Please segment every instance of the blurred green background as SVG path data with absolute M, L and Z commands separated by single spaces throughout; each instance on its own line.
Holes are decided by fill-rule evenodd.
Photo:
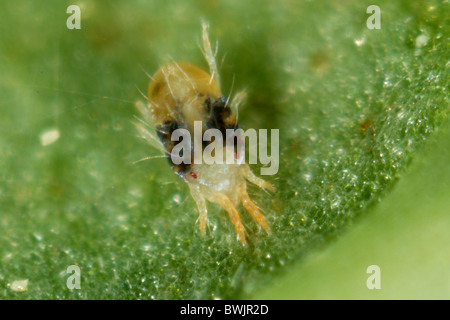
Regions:
M 449 5 L 447 1 L 213 1 L 3 1 L 0 7 L 0 299 L 226 299 L 269 298 L 273 299 L 358 298 L 450 298 L 449 249 L 449 136 L 448 121 L 449 51 Z M 209 22 L 211 40 L 219 43 L 218 61 L 224 94 L 246 89 L 249 97 L 239 116 L 242 128 L 280 128 L 280 172 L 270 179 L 278 191 L 269 197 L 255 188 L 249 190 L 268 218 L 274 234 L 266 236 L 247 215 L 243 215 L 249 237 L 249 247 L 242 247 L 224 210 L 209 204 L 210 232 L 201 238 L 196 221 L 198 213 L 186 187 L 162 158 L 131 165 L 134 160 L 159 153 L 137 137 L 132 122 L 137 113 L 135 106 L 148 86 L 149 77 L 165 61 L 186 61 L 208 68 L 200 51 L 202 18 Z M 66 29 L 67 7 L 73 3 L 81 7 L 81 30 Z M 81 290 L 68 290 L 65 271 L 70 264 L 81 267 Z M 381 266 L 381 290 L 366 289 L 367 267 L 374 264 Z M 366 8 L 374 3 L 381 8 L 381 30 L 368 30 Z M 26 292 L 13 291 L 13 281 L 29 279 Z M 54 129 L 60 138 L 46 146 L 44 134 Z

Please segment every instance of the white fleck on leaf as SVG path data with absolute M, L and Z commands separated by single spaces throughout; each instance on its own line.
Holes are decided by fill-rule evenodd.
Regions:
M 17 292 L 23 292 L 27 291 L 28 287 L 28 279 L 24 279 L 26 280 L 19 280 L 13 281 L 10 288 L 14 291 Z
M 58 129 L 51 129 L 43 132 L 40 136 L 40 141 L 42 146 L 47 146 L 54 143 L 55 142 L 59 139 L 60 135 L 60 133 Z

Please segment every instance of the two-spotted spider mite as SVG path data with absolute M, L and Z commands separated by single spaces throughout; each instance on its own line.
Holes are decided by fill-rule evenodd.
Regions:
M 156 140 L 146 127 L 145 122 L 155 124 L 157 137 L 163 146 L 163 150 L 174 172 L 178 175 L 188 184 L 191 194 L 197 205 L 199 213 L 199 227 L 203 235 L 208 221 L 206 200 L 219 204 L 226 210 L 242 243 L 246 243 L 245 230 L 237 208 L 240 202 L 262 228 L 270 233 L 270 228 L 266 219 L 260 210 L 247 193 L 247 180 L 261 188 L 274 191 L 273 185 L 254 175 L 247 163 L 221 164 L 197 164 L 193 162 L 175 165 L 171 158 L 171 152 L 177 142 L 171 140 L 171 135 L 177 128 L 184 128 L 193 133 L 194 121 L 202 121 L 202 131 L 212 127 L 223 132 L 229 128 L 238 128 L 237 120 L 232 110 L 236 109 L 243 94 L 239 94 L 231 101 L 221 93 L 219 76 L 207 32 L 207 25 L 203 22 L 203 38 L 204 54 L 209 66 L 210 74 L 191 64 L 174 62 L 163 65 L 151 78 L 148 93 L 148 105 L 138 107 L 145 121 L 137 123 L 137 127 L 142 137 L 152 143 Z M 238 154 L 238 150 L 235 157 L 241 157 L 245 153 Z

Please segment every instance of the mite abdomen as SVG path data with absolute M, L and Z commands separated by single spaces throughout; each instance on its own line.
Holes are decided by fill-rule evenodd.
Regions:
M 151 107 L 153 120 L 157 124 L 161 124 L 176 119 L 179 123 L 181 119 L 186 123 L 204 120 L 205 116 L 204 100 L 208 97 L 218 99 L 221 95 L 220 89 L 215 81 L 208 73 L 193 65 L 188 63 L 177 63 L 173 62 L 164 65 L 155 73 L 149 87 L 148 96 Z

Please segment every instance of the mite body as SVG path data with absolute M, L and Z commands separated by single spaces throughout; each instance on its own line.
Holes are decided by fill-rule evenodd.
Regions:
M 263 229 L 270 233 L 269 225 L 260 210 L 247 193 L 247 180 L 259 187 L 274 191 L 273 185 L 254 175 L 249 166 L 242 161 L 232 164 L 208 164 L 204 163 L 196 164 L 192 160 L 190 164 L 182 163 L 177 165 L 172 162 L 171 155 L 172 150 L 179 141 L 172 141 L 171 136 L 174 131 L 179 128 L 187 129 L 192 135 L 194 131 L 194 121 L 202 121 L 202 131 L 213 128 L 219 130 L 225 136 L 226 129 L 234 129 L 238 128 L 236 117 L 232 109 L 238 103 L 236 97 L 232 102 L 220 92 L 220 81 L 207 33 L 207 27 L 203 25 L 203 35 L 204 53 L 210 68 L 210 74 L 189 63 L 170 63 L 163 66 L 155 73 L 149 85 L 148 98 L 148 106 L 140 108 L 145 120 L 154 124 L 158 138 L 163 145 L 165 154 L 174 172 L 180 176 L 189 186 L 191 194 L 197 205 L 199 213 L 199 228 L 204 234 L 207 223 L 207 211 L 206 200 L 220 204 L 227 212 L 236 230 L 239 239 L 244 243 L 246 242 L 245 231 L 237 207 L 241 203 Z M 138 128 L 144 138 L 151 140 L 150 135 L 145 127 L 140 123 Z M 245 150 L 236 150 L 236 158 L 244 156 Z

